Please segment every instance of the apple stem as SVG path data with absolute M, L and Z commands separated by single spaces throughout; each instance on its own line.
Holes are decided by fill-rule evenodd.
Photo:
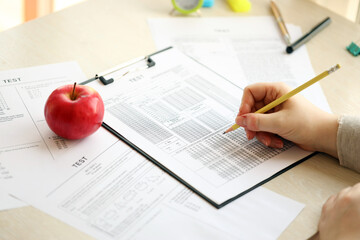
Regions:
M 71 100 L 75 100 L 75 92 L 76 84 L 77 84 L 75 81 L 73 88 L 73 90 L 71 96 Z

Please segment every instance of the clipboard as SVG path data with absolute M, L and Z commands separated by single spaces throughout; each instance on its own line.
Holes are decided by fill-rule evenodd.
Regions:
M 170 169 L 141 148 L 128 139 L 123 135 L 111 126 L 104 121 L 101 126 L 126 144 L 131 148 L 161 169 L 174 178 L 179 182 L 213 206 L 218 209 L 222 208 L 231 202 L 255 189 L 260 186 L 283 173 L 292 168 L 316 154 L 315 152 L 300 159 L 268 177 L 258 182 L 252 186 L 221 203 L 220 204 L 214 201 L 201 191 Z M 156 66 L 156 61 L 153 60 L 152 57 L 167 51 L 173 49 L 173 47 L 169 47 L 153 53 L 133 60 L 124 64 L 119 65 L 107 71 L 100 74 L 97 74 L 92 78 L 80 83 L 80 85 L 84 85 L 90 83 L 94 81 L 99 81 L 105 86 L 112 84 L 115 80 L 106 76 L 118 71 L 124 70 L 123 76 L 124 76 L 131 72 L 140 71 L 145 71 L 150 68 Z M 195 62 L 220 77 L 229 82 L 230 82 L 222 76 L 193 59 L 191 59 Z M 138 63 L 144 63 L 144 67 L 140 68 L 131 68 Z

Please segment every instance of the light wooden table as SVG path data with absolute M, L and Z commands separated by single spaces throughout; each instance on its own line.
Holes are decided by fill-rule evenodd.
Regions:
M 155 48 L 147 23 L 147 17 L 167 17 L 171 7 L 170 0 L 91 0 L 0 33 L 0 70 L 76 60 L 88 77 L 127 60 L 153 52 Z M 360 27 L 337 15 L 310 2 L 302 0 L 277 0 L 285 21 L 301 26 L 303 31 L 307 31 L 327 16 L 331 17 L 333 21 L 331 25 L 309 42 L 307 47 L 314 70 L 318 73 L 337 63 L 342 64 L 342 69 L 336 74 L 330 76 L 321 84 L 333 112 L 337 114 L 356 114 L 360 109 L 360 57 L 355 58 L 344 49 L 350 42 L 360 38 Z M 337 160 L 324 154 L 319 154 L 267 183 L 265 187 L 290 198 L 306 204 L 305 208 L 280 237 L 280 239 L 304 239 L 316 232 L 321 206 L 328 197 L 345 187 L 360 182 L 360 175 L 350 170 L 340 167 Z M 0 239 L 91 239 L 91 237 L 56 219 L 32 207 L 24 207 L 0 212 Z M 254 16 L 271 15 L 267 0 L 252 1 L 253 7 L 250 13 L 242 14 L 231 12 L 225 1 L 217 0 L 214 8 L 202 10 L 203 17 L 226 16 Z

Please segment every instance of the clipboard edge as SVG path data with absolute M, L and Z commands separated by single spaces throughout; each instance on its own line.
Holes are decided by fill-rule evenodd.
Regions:
M 134 150 L 150 161 L 186 187 L 217 209 L 219 209 L 223 207 L 244 195 L 268 182 L 276 177 L 289 170 L 310 158 L 319 152 L 314 152 L 303 158 L 295 162 L 290 165 L 258 183 L 253 186 L 226 200 L 221 203 L 217 203 L 209 198 L 176 174 L 167 168 L 147 153 L 126 138 L 110 126 L 104 122 L 103 122 L 101 126 L 126 144 Z M 82 85 L 89 83 L 96 80 L 102 76 L 111 73 L 112 71 L 127 67 L 133 64 L 145 59 L 173 48 L 172 45 L 168 47 L 160 50 L 145 56 L 134 59 L 118 65 L 105 72 L 100 75 L 96 74 L 94 78 L 92 78 L 80 83 Z M 185 54 L 188 57 L 196 63 L 206 68 L 219 76 L 225 80 L 231 83 L 232 82 L 224 77 L 193 58 Z M 239 88 L 243 90 L 240 86 Z

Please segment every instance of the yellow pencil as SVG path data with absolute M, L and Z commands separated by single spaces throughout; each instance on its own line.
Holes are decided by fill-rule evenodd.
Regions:
M 315 83 L 320 80 L 339 69 L 340 65 L 338 64 L 320 74 L 307 82 L 294 89 L 288 93 L 275 100 L 267 105 L 256 111 L 255 113 L 264 113 L 277 106 L 296 94 L 300 92 Z M 224 132 L 224 134 L 232 131 L 235 130 L 240 127 L 239 125 L 235 124 L 228 129 Z

